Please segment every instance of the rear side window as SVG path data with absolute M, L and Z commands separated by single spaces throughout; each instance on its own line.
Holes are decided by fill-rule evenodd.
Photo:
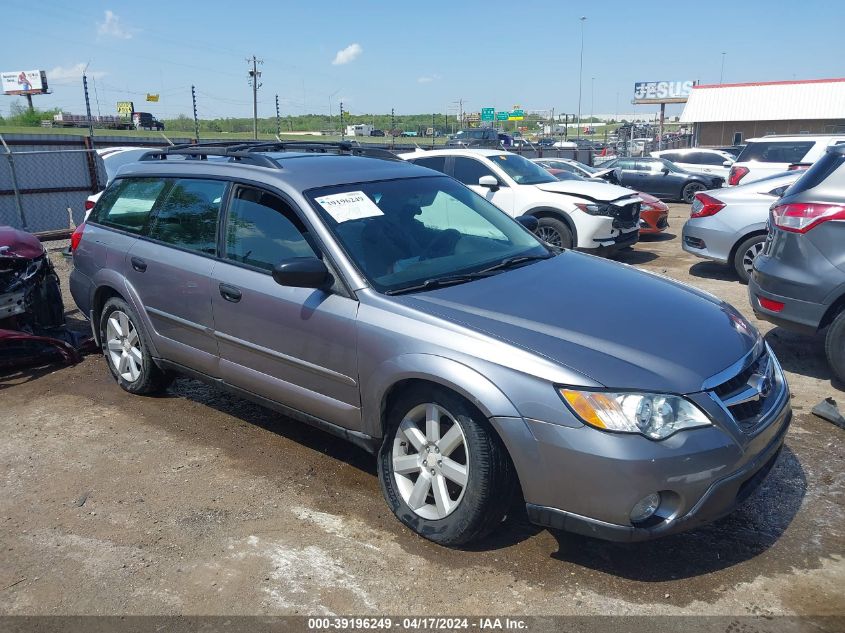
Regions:
M 137 234 L 141 234 L 147 224 L 151 211 L 167 185 L 166 179 L 156 178 L 127 178 L 116 181 L 105 191 L 96 207 L 93 221 L 114 228 Z
M 667 160 L 674 162 L 693 162 L 689 160 L 690 155 L 682 155 L 676 152 L 661 153 L 661 157 Z
M 149 237 L 184 249 L 210 254 L 216 254 L 217 229 L 218 217 L 226 187 L 226 183 L 222 181 L 190 179 L 168 180 L 168 188 L 157 202 L 148 233 Z
M 724 162 L 729 159 L 719 155 L 707 152 L 691 152 L 693 160 L 688 160 L 685 162 L 711 166 L 723 166 Z
M 229 209 L 225 236 L 226 259 L 270 271 L 284 259 L 319 256 L 308 242 L 306 227 L 289 205 L 277 196 L 255 188 L 240 187 L 236 192 Z
M 763 162 L 795 163 L 801 162 L 806 155 L 814 145 L 816 141 L 802 141 L 798 142 L 782 141 L 763 141 L 749 143 L 743 150 L 739 157 L 738 162 L 754 161 Z
M 435 170 L 444 174 L 446 170 L 445 166 L 446 158 L 445 156 L 439 156 L 437 157 L 429 157 L 416 159 L 411 162 L 417 165 Z

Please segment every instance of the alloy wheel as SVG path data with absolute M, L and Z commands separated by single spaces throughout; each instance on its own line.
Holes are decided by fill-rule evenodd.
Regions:
M 106 342 L 107 356 L 115 371 L 127 382 L 134 382 L 139 378 L 142 368 L 142 353 L 138 332 L 127 315 L 119 309 L 109 315 L 106 330 Z
M 560 234 L 554 228 L 547 226 L 541 226 L 536 230 L 535 234 L 539 239 L 558 248 L 562 248 L 562 240 Z
M 754 260 L 759 253 L 764 249 L 764 242 L 762 241 L 753 244 L 745 253 L 743 256 L 742 263 L 743 267 L 749 275 L 752 273 Z
M 420 517 L 431 520 L 443 519 L 454 511 L 459 505 L 466 489 L 469 475 L 469 449 L 463 430 L 453 415 L 439 405 L 430 402 L 417 405 L 405 415 L 397 430 L 392 449 L 391 458 L 394 479 L 399 493 L 406 504 Z

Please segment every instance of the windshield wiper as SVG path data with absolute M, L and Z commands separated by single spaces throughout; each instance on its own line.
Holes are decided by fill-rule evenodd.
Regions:
M 418 284 L 397 289 L 385 291 L 386 295 L 397 295 L 417 291 L 428 290 L 441 287 L 463 283 L 488 276 L 484 270 L 479 272 L 428 279 Z
M 554 256 L 553 254 L 547 254 L 545 255 L 527 255 L 510 257 L 503 260 L 497 264 L 481 270 L 479 273 L 487 273 L 512 267 L 513 266 L 531 261 L 542 260 L 548 259 Z

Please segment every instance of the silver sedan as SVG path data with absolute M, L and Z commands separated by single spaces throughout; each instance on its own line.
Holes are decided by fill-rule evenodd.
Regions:
M 770 206 L 804 172 L 800 171 L 790 171 L 771 176 L 745 185 L 698 193 L 693 201 L 690 219 L 685 223 L 682 233 L 682 249 L 699 257 L 716 261 L 732 266 L 743 283 L 747 283 L 750 275 L 754 258 L 762 250 L 766 237 L 766 225 Z

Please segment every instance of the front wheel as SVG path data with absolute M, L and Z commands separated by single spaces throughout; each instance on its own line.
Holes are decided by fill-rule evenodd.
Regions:
M 842 310 L 834 320 L 827 332 L 825 342 L 825 350 L 828 362 L 835 377 L 841 382 L 845 383 L 845 310 Z
M 511 501 L 515 479 L 510 459 L 501 441 L 484 417 L 461 397 L 447 390 L 433 386 L 421 386 L 407 392 L 392 405 L 387 415 L 387 429 L 378 460 L 378 472 L 383 494 L 391 509 L 400 521 L 419 535 L 442 545 L 457 546 L 481 538 L 502 521 Z
M 569 249 L 573 247 L 573 238 L 572 233 L 568 226 L 562 221 L 553 217 L 543 217 L 538 219 L 538 227 L 534 234 L 541 240 L 556 247 Z
M 694 200 L 695 194 L 701 192 L 705 190 L 705 186 L 701 183 L 697 182 L 692 182 L 685 185 L 682 190 L 682 198 L 685 203 L 691 204 Z

